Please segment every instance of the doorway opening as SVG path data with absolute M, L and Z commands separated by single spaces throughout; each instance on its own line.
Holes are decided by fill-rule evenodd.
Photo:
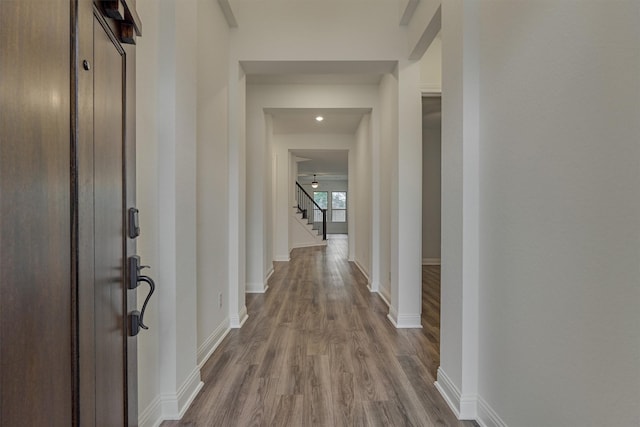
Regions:
M 427 368 L 435 380 L 440 362 L 440 301 L 441 227 L 441 95 L 436 95 L 422 97 L 422 131 L 423 153 L 422 200 L 422 320 L 423 331 L 429 341 Z
M 350 194 L 348 165 L 349 161 L 349 151 L 345 149 L 336 150 L 318 149 L 298 149 L 290 151 L 295 161 L 295 169 L 292 174 L 302 190 L 312 198 L 314 205 L 313 213 L 309 215 L 315 222 L 323 220 L 323 210 L 326 220 L 326 238 L 344 243 L 346 247 L 345 258 L 348 258 L 349 210 L 349 201 Z

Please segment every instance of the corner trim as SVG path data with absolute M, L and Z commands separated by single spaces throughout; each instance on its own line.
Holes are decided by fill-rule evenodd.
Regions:
M 290 259 L 289 255 L 278 255 L 274 256 L 274 261 L 277 262 L 289 262 L 290 260 Z
M 430 265 L 441 265 L 441 258 L 423 258 L 422 260 L 422 264 L 423 266 Z
M 225 318 L 222 322 L 203 343 L 199 348 L 197 353 L 198 367 L 200 370 L 230 331 L 229 322 L 229 318 Z
M 237 316 L 230 316 L 229 326 L 232 330 L 233 329 L 241 328 L 244 324 L 248 318 L 247 310 L 246 306 L 243 306 L 243 307 L 240 311 Z

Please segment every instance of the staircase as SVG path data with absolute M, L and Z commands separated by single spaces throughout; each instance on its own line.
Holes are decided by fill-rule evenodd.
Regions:
M 293 207 L 290 215 L 289 224 L 290 236 L 292 248 L 308 247 L 313 246 L 324 246 L 327 242 L 319 232 L 319 230 L 313 228 L 313 223 L 308 222 L 307 218 L 303 218 L 303 213 L 298 211 L 298 207 Z
M 296 206 L 293 207 L 293 217 L 298 224 L 312 237 L 315 244 L 326 244 L 326 226 L 327 216 L 326 209 L 322 209 L 304 189 L 297 181 L 296 183 Z M 303 235 L 302 230 L 298 227 L 298 239 L 293 240 L 303 240 L 310 243 L 308 239 Z M 303 247 L 310 244 L 302 244 Z

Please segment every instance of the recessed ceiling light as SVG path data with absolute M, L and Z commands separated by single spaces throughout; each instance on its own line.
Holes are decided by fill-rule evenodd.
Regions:
M 316 121 L 321 122 L 324 120 L 323 116 L 317 116 L 315 119 Z

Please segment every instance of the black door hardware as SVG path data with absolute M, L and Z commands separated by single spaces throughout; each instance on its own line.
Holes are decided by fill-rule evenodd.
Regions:
M 148 284 L 150 288 L 149 292 L 143 304 L 141 311 L 135 310 L 129 314 L 130 332 L 130 336 L 136 336 L 139 332 L 141 328 L 147 330 L 148 326 L 144 324 L 144 314 L 149 300 L 155 289 L 155 282 L 148 276 L 140 275 L 140 271 L 144 268 L 148 268 L 150 266 L 140 266 L 140 257 L 136 255 L 129 257 L 128 270 L 128 285 L 129 289 L 136 289 L 141 281 Z
M 131 239 L 135 238 L 140 235 L 139 218 L 139 209 L 131 207 L 128 211 L 128 234 Z

